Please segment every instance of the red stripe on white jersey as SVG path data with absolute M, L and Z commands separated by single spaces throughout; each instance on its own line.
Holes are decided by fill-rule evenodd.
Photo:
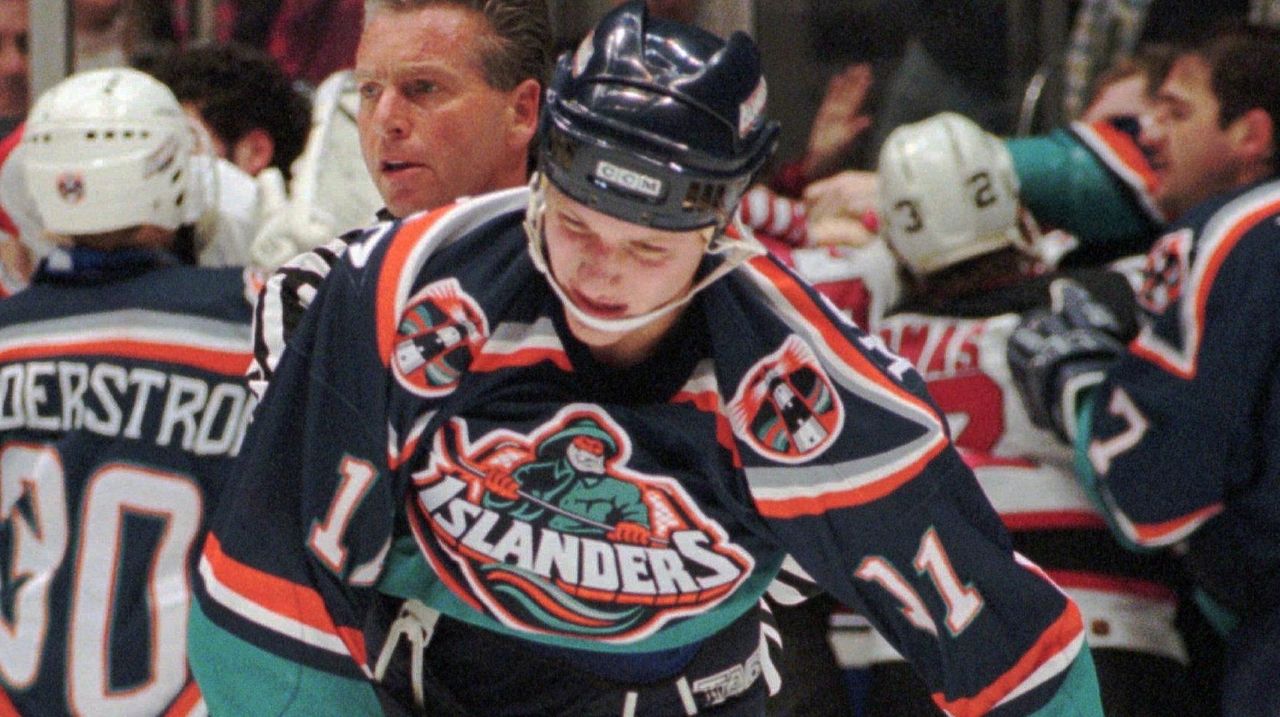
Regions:
M 1167 586 L 1153 581 L 1091 572 L 1064 570 L 1047 570 L 1048 575 L 1063 589 L 1085 589 L 1104 592 L 1139 596 L 1147 599 L 1173 603 L 1177 598 L 1175 592 Z

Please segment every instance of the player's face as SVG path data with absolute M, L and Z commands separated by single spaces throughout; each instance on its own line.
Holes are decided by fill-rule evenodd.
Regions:
M 355 70 L 360 96 L 357 124 L 365 163 L 387 207 L 396 217 L 444 205 L 457 198 L 523 184 L 525 177 L 526 149 L 536 126 L 538 85 L 530 79 L 509 92 L 493 88 L 486 82 L 481 65 L 480 45 L 488 30 L 481 14 L 449 5 L 434 5 L 406 12 L 380 10 L 368 16 L 358 47 Z
M 644 314 L 683 297 L 691 288 L 696 271 L 706 250 L 709 230 L 675 232 L 658 230 L 614 218 L 577 203 L 548 183 L 546 191 L 545 236 L 547 254 L 552 275 L 575 306 L 596 319 L 620 319 Z M 644 359 L 680 315 L 677 309 L 627 333 L 605 331 L 588 326 L 566 311 L 567 322 L 574 336 L 591 348 L 598 359 L 617 365 L 627 365 Z
M 1159 183 L 1153 195 L 1170 221 L 1203 201 L 1235 186 L 1239 166 L 1233 143 L 1235 122 L 1221 128 L 1219 121 L 1219 103 L 1211 87 L 1211 67 L 1196 55 L 1186 55 L 1176 60 L 1166 80 L 1156 93 L 1153 113 L 1144 124 L 1141 140 L 1150 153 Z
M 0 0 L 0 116 L 16 117 L 26 114 L 29 100 L 28 81 L 28 17 L 27 0 Z

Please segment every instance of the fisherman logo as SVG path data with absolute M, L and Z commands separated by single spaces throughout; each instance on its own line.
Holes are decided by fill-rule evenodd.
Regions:
M 456 279 L 450 278 L 428 285 L 415 296 L 399 322 L 392 363 L 395 375 L 401 384 L 418 395 L 429 397 L 444 396 L 454 389 L 460 376 L 471 362 L 488 334 L 487 320 L 476 302 L 462 290 Z
M 1136 295 L 1137 301 L 1144 309 L 1153 314 L 1160 314 L 1181 295 L 1182 286 L 1188 274 L 1190 246 L 1193 234 L 1189 228 L 1163 236 L 1148 253 L 1141 275 L 1142 283 Z
M 808 347 L 795 336 L 789 336 L 780 349 L 757 363 L 745 376 L 730 405 L 730 418 L 736 434 L 763 456 L 775 461 L 794 464 L 811 460 L 828 447 L 843 425 L 843 409 L 830 382 Z
M 703 515 L 675 479 L 638 473 L 626 467 L 632 450 L 627 435 L 598 407 L 576 403 L 528 435 L 500 429 L 470 442 L 465 422 L 455 418 L 437 431 L 429 465 L 415 476 L 416 506 L 413 530 L 430 564 L 460 596 L 506 626 L 519 630 L 624 643 L 646 638 L 670 621 L 707 610 L 733 591 L 751 572 L 754 560 L 744 550 L 728 542 L 723 528 Z

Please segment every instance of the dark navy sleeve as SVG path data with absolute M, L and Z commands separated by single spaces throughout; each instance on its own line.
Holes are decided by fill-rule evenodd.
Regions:
M 782 329 L 762 317 L 755 325 L 766 342 L 775 331 L 780 348 L 746 368 L 728 405 L 751 498 L 782 546 L 825 590 L 866 616 L 921 673 L 939 706 L 951 714 L 984 714 L 992 710 L 1021 714 L 1101 714 L 1096 682 L 1078 608 L 1034 564 L 1015 553 L 998 517 L 951 443 L 944 420 L 911 364 L 837 315 L 815 292 L 771 260 L 756 260 L 747 273 L 771 303 Z
M 384 373 L 374 333 L 374 279 L 391 226 L 352 247 L 334 267 L 283 354 L 246 439 L 237 481 L 229 488 L 201 555 L 197 588 L 199 602 L 190 627 L 191 662 L 212 713 L 270 714 L 377 713 L 377 704 L 368 680 L 370 659 L 360 627 L 390 541 L 397 494 L 387 462 Z

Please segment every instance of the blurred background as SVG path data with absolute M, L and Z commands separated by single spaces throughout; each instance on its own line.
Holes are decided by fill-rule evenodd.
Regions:
M 1096 73 L 1142 42 L 1169 40 L 1228 15 L 1251 15 L 1255 22 L 1274 22 L 1280 3 L 1272 0 L 652 0 L 651 12 L 695 22 L 723 36 L 738 29 L 754 35 L 764 54 L 772 114 L 783 122 L 781 158 L 802 154 L 810 125 L 831 77 L 852 63 L 870 62 L 874 78 L 866 108 L 878 118 L 872 135 L 846 163 L 865 167 L 885 134 L 898 124 L 922 118 L 942 109 L 957 109 L 977 119 L 988 130 L 1002 134 L 1024 134 L 1059 125 L 1072 116 Z M 334 71 L 352 64 L 362 11 L 361 0 L 0 0 L 0 117 L 21 117 L 32 98 L 74 69 L 133 63 L 169 48 L 204 43 L 239 43 L 267 50 L 300 86 L 312 88 Z M 561 47 L 570 47 L 615 0 L 549 0 Z

